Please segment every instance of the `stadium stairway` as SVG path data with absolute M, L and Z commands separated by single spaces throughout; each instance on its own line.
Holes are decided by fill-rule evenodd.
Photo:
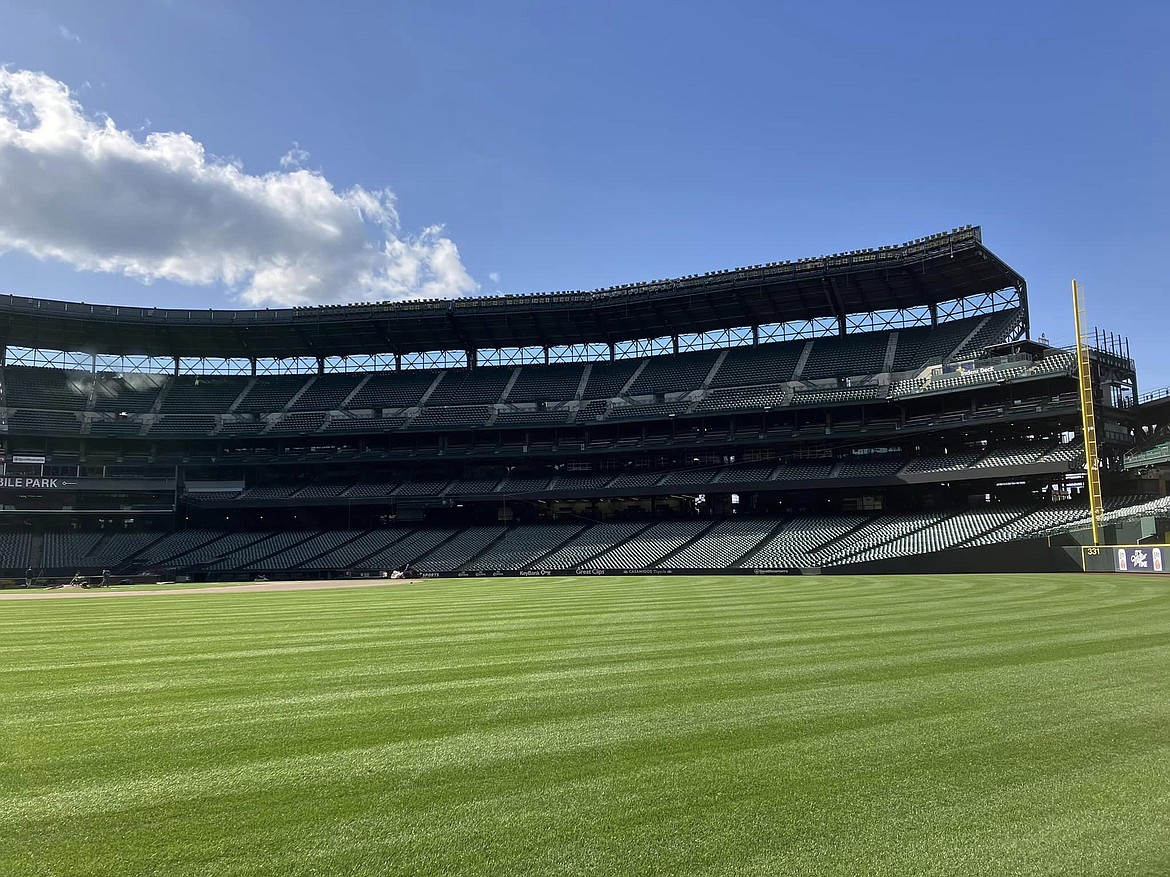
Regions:
M 532 560 L 522 568 L 526 571 L 536 569 L 538 564 L 545 559 L 555 554 L 587 530 L 590 525 L 583 525 L 571 533 L 547 551 Z
M 710 520 L 706 526 L 701 529 L 685 542 L 669 552 L 654 562 L 653 568 L 662 568 L 668 566 L 672 558 L 689 548 L 708 534 L 709 534 L 714 527 L 716 522 Z
M 31 535 L 29 547 L 28 556 L 26 561 L 27 567 L 37 570 L 43 569 L 45 556 L 45 537 L 43 534 L 35 533 Z
M 742 568 L 747 558 L 754 554 L 758 549 L 772 541 L 788 525 L 788 519 L 782 518 L 775 522 L 771 529 L 753 546 L 743 553 L 741 557 L 730 565 L 731 568 Z

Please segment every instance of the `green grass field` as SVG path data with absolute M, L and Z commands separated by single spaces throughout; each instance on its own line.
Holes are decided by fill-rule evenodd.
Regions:
M 970 875 L 1170 873 L 1170 583 L 1149 578 L 1056 575 L 1015 577 L 597 578 L 446 580 L 349 590 L 0 601 L 0 875 L 14 875 L 683 874 Z

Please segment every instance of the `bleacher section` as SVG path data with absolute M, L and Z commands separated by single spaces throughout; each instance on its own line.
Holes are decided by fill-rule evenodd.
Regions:
M 236 407 L 240 412 L 263 413 L 278 412 L 284 409 L 312 376 L 300 375 L 269 375 L 256 378 Z
M 982 321 L 983 317 L 971 317 L 940 324 L 935 327 L 915 327 L 899 330 L 896 350 L 891 371 L 898 372 L 920 369 L 927 365 L 939 363 L 952 358 L 958 347 Z
M 632 396 L 659 394 L 692 390 L 701 386 L 720 353 L 716 350 L 705 351 L 658 356 L 647 360 L 645 367 L 631 385 L 626 394 Z
M 806 343 L 805 341 L 791 341 L 730 349 L 711 383 L 711 388 L 747 387 L 771 384 L 782 384 L 792 379 L 793 372 Z
M 508 394 L 507 400 L 514 403 L 569 400 L 574 398 L 586 365 L 580 363 L 543 366 L 522 366 L 516 381 Z
M 94 410 L 107 412 L 144 413 L 151 411 L 167 381 L 166 376 L 149 374 L 107 374 L 98 374 L 94 397 Z
M 62 371 L 22 366 L 9 366 L 4 368 L 5 404 L 11 407 L 69 411 L 85 410 L 94 376 L 87 373 Z
M 226 412 L 248 385 L 249 379 L 245 377 L 227 376 L 180 376 L 172 379 L 165 390 L 160 412 L 185 414 L 194 413 L 205 413 L 210 414 Z
M 875 401 L 1066 373 L 1071 369 L 1071 355 L 1055 350 L 1034 364 L 1029 360 L 976 370 L 858 386 L 820 386 L 810 382 L 880 373 L 891 339 L 889 331 L 653 356 L 647 359 L 426 371 L 239 376 L 82 373 L 17 365 L 2 370 L 9 428 L 20 434 L 90 433 L 105 436 L 171 438 L 328 433 L 362 434 L 395 430 L 430 431 L 489 426 L 523 429 L 674 416 L 757 411 Z M 960 354 L 952 348 L 979 326 L 961 354 L 967 356 L 1000 339 L 1020 322 L 1019 311 L 899 330 L 893 372 Z M 131 417 L 79 419 L 63 415 L 88 409 Z M 629 383 L 626 394 L 646 404 L 608 404 Z M 369 411 L 395 410 L 391 418 L 350 417 L 350 413 Z M 810 352 L 799 376 L 804 385 L 790 383 L 805 349 Z M 174 418 L 217 414 L 223 424 Z M 579 407 L 573 408 L 585 369 L 590 370 Z M 709 391 L 702 386 L 718 361 Z M 671 394 L 670 401 L 647 400 Z
M 549 523 L 502 526 L 391 528 L 372 530 L 291 530 L 248 532 L 195 530 L 164 535 L 156 532 L 44 534 L 43 562 L 34 575 L 96 574 L 107 568 L 118 574 L 136 570 L 199 571 L 225 575 L 247 574 L 249 570 L 288 573 L 302 571 L 337 574 L 391 570 L 412 566 L 423 572 L 469 572 L 631 569 L 826 568 L 1056 534 L 1089 526 L 1085 504 L 1065 501 L 1039 505 L 990 505 L 967 510 L 912 513 L 862 513 L 827 516 L 696 518 L 674 520 Z M 1170 498 L 1133 496 L 1108 499 L 1105 522 L 1121 522 L 1143 517 L 1170 515 Z M 30 559 L 32 540 L 28 533 L 0 533 L 0 569 L 8 576 L 21 576 Z
M 366 376 L 358 373 L 318 375 L 290 407 L 289 411 L 329 411 L 339 409 L 341 405 Z
M 447 370 L 442 380 L 427 401 L 428 406 L 461 405 L 492 405 L 499 401 L 507 384 L 511 377 L 513 369 L 504 367 L 490 367 L 475 369 Z
M 583 394 L 582 398 L 587 400 L 606 399 L 615 397 L 633 375 L 642 362 L 639 360 L 623 360 L 612 362 L 596 362 L 592 364 L 590 375 Z
M 810 380 L 875 374 L 881 372 L 889 340 L 889 333 L 879 332 L 839 337 L 822 337 L 815 340 L 810 354 L 800 374 L 801 380 Z
M 654 524 L 631 539 L 591 558 L 581 565 L 585 568 L 604 569 L 642 569 L 649 568 L 699 535 L 712 524 L 706 520 L 665 521 Z

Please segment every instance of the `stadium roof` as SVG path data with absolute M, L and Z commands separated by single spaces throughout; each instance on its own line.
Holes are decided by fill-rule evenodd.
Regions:
M 846 314 L 924 306 L 1015 288 L 1026 306 L 1024 279 L 983 245 L 979 226 L 957 229 L 900 245 L 585 291 L 261 310 L 187 310 L 96 305 L 0 295 L 0 341 L 9 346 L 106 354 L 136 354 L 165 357 L 279 358 L 301 356 L 329 356 L 602 343 L 821 318 L 843 319 Z

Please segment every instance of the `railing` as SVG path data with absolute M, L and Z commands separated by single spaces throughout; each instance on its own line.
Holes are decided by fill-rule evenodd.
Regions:
M 1144 403 L 1158 400 L 1163 398 L 1170 397 L 1170 387 L 1164 387 L 1139 395 L 1139 403 Z

